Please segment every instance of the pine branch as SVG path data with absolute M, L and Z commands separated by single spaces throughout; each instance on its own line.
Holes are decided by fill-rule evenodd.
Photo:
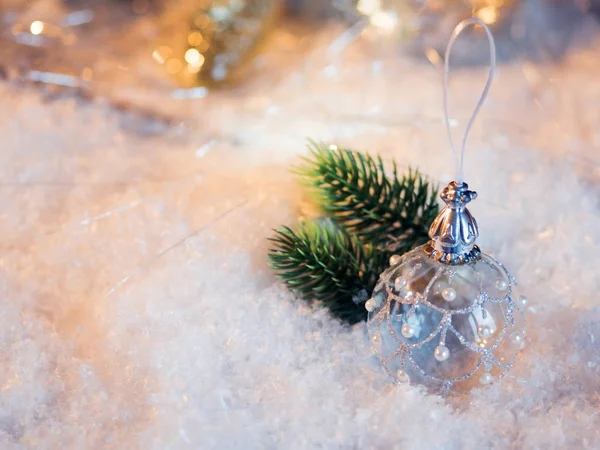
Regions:
M 326 221 L 305 223 L 295 230 L 285 227 L 275 231 L 269 255 L 272 267 L 279 278 L 292 290 L 309 302 L 317 301 L 335 316 L 351 324 L 364 320 L 367 315 L 364 305 L 380 275 L 387 267 L 390 254 L 402 254 L 427 241 L 429 225 L 438 213 L 437 190 L 417 171 L 410 171 L 399 179 L 396 164 L 392 165 L 392 177 L 387 178 L 382 159 L 344 149 L 333 149 L 314 142 L 309 147 L 313 157 L 304 159 L 304 163 L 293 170 L 317 197 L 317 202 L 328 217 Z
M 365 320 L 367 315 L 364 305 L 385 265 L 389 255 L 384 252 L 375 252 L 372 246 L 363 244 L 355 237 L 351 236 L 342 228 L 336 228 L 331 221 L 319 223 L 310 222 L 299 226 L 296 231 L 284 226 L 275 232 L 275 237 L 268 239 L 274 244 L 268 254 L 273 269 L 279 278 L 292 290 L 300 294 L 302 298 L 310 302 L 317 300 L 335 316 L 351 324 Z
M 370 242 L 380 248 L 385 248 L 398 253 L 403 253 L 427 241 L 428 227 L 438 213 L 437 190 L 416 170 L 409 169 L 408 174 L 398 178 L 396 163 L 393 163 L 391 180 L 386 177 L 383 161 L 379 156 L 375 159 L 369 155 L 344 149 L 332 149 L 325 145 L 312 142 L 309 146 L 313 158 L 304 158 L 304 164 L 294 169 L 295 173 L 301 177 L 303 183 L 311 188 L 316 195 L 323 211 L 352 234 L 356 234 L 363 242 Z

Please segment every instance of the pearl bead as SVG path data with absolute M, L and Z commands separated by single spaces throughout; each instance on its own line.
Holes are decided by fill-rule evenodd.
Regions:
M 507 289 L 508 285 L 506 281 L 502 279 L 498 279 L 496 283 L 496 288 L 500 291 L 504 291 Z
M 402 383 L 406 383 L 410 381 L 410 379 L 408 375 L 405 371 L 401 370 L 398 370 L 396 376 L 397 380 Z
M 394 286 L 397 291 L 399 291 L 407 285 L 407 281 L 405 278 L 401 277 L 397 277 L 394 282 Z
M 442 345 L 440 345 L 436 347 L 434 352 L 434 356 L 436 360 L 441 362 L 446 360 L 450 357 L 450 352 L 448 348 Z
M 380 336 L 377 334 L 376 334 L 371 337 L 371 340 L 373 344 L 378 344 L 380 341 Z
M 527 298 L 525 296 L 521 295 L 519 299 L 520 302 L 522 306 L 526 306 L 527 304 Z
M 450 302 L 454 301 L 456 298 L 456 290 L 450 287 L 449 287 L 442 290 L 442 296 L 445 301 Z
M 398 264 L 400 261 L 401 257 L 398 255 L 392 255 L 389 259 L 389 264 L 390 266 L 394 266 Z
M 371 298 L 372 299 L 367 300 L 365 304 L 365 307 L 368 312 L 372 312 L 375 308 L 376 306 L 375 299 Z
M 413 291 L 408 291 L 404 294 L 403 299 L 404 297 L 405 302 L 410 303 L 414 301 L 415 297 L 415 295 Z
M 406 324 L 404 324 L 401 329 L 401 331 L 402 335 L 406 338 L 412 338 L 414 335 L 414 330 L 410 325 Z
M 522 344 L 523 340 L 523 338 L 521 334 L 517 332 L 513 333 L 512 333 L 510 337 L 511 341 L 515 344 Z
M 486 325 L 483 325 L 478 327 L 478 332 L 479 336 L 483 339 L 487 339 L 492 336 L 492 331 L 490 327 Z
M 479 382 L 483 385 L 485 385 L 490 384 L 493 380 L 493 378 L 491 374 L 487 372 L 483 373 L 479 379 Z

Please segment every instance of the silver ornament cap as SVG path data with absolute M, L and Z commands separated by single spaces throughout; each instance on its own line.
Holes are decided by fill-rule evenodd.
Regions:
M 465 206 L 477 197 L 477 193 L 468 189 L 468 183 L 452 181 L 443 190 L 440 196 L 446 205 L 438 215 L 429 228 L 429 236 L 431 240 L 425 247 L 426 254 L 432 258 L 442 263 L 454 265 L 464 264 L 476 260 L 482 251 L 474 244 L 479 234 L 477 222 Z

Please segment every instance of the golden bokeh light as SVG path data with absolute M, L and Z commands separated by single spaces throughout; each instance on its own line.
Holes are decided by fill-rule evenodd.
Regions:
M 160 64 L 164 64 L 168 58 L 172 55 L 173 52 L 171 48 L 167 46 L 162 46 L 158 48 L 152 53 L 152 58 L 157 62 Z
M 475 16 L 482 20 L 485 23 L 489 25 L 494 24 L 498 19 L 498 9 L 494 6 L 488 6 L 483 8 L 476 12 Z
M 197 31 L 193 31 L 195 32 L 190 33 L 188 37 L 188 41 L 189 45 L 196 47 L 202 43 L 204 38 L 203 37 L 201 33 Z
M 383 31 L 391 32 L 391 31 L 395 30 L 398 24 L 398 20 L 397 16 L 394 12 L 390 11 L 379 11 L 370 16 L 370 23 L 374 26 L 378 28 Z
M 425 49 L 425 55 L 432 65 L 437 66 L 442 64 L 442 58 L 438 52 L 434 49 L 430 47 L 429 47 Z
M 157 62 L 160 64 L 164 64 L 165 60 L 158 50 L 155 50 L 152 54 L 152 58 Z
M 210 46 L 210 42 L 209 41 L 205 39 L 198 45 L 196 47 L 199 52 L 204 53 L 208 50 Z
M 187 69 L 188 72 L 192 74 L 195 74 L 199 72 L 201 68 L 201 65 L 194 66 L 190 64 L 188 64 Z
M 359 0 L 356 7 L 357 11 L 367 16 L 370 16 L 381 10 L 382 6 L 380 0 Z
M 197 49 L 193 48 L 189 48 L 185 53 L 184 57 L 186 62 L 192 65 L 197 66 L 202 64 L 204 60 L 204 58 Z
M 39 35 L 43 33 L 44 29 L 44 23 L 41 21 L 35 21 L 31 23 L 30 30 L 31 34 L 35 35 Z

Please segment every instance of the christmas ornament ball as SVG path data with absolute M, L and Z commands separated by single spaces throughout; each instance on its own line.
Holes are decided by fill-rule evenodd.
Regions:
M 404 255 L 390 258 L 390 267 L 383 272 L 366 306 L 369 312 L 367 326 L 373 350 L 387 372 L 400 383 L 418 383 L 442 393 L 466 393 L 474 387 L 490 384 L 504 375 L 511 368 L 524 344 L 526 299 L 520 292 L 516 281 L 501 263 L 481 252 L 474 242 L 478 234 L 477 224 L 464 205 L 477 196 L 466 184 L 453 182 L 441 193 L 446 205 L 430 228 L 431 242 L 415 249 Z

